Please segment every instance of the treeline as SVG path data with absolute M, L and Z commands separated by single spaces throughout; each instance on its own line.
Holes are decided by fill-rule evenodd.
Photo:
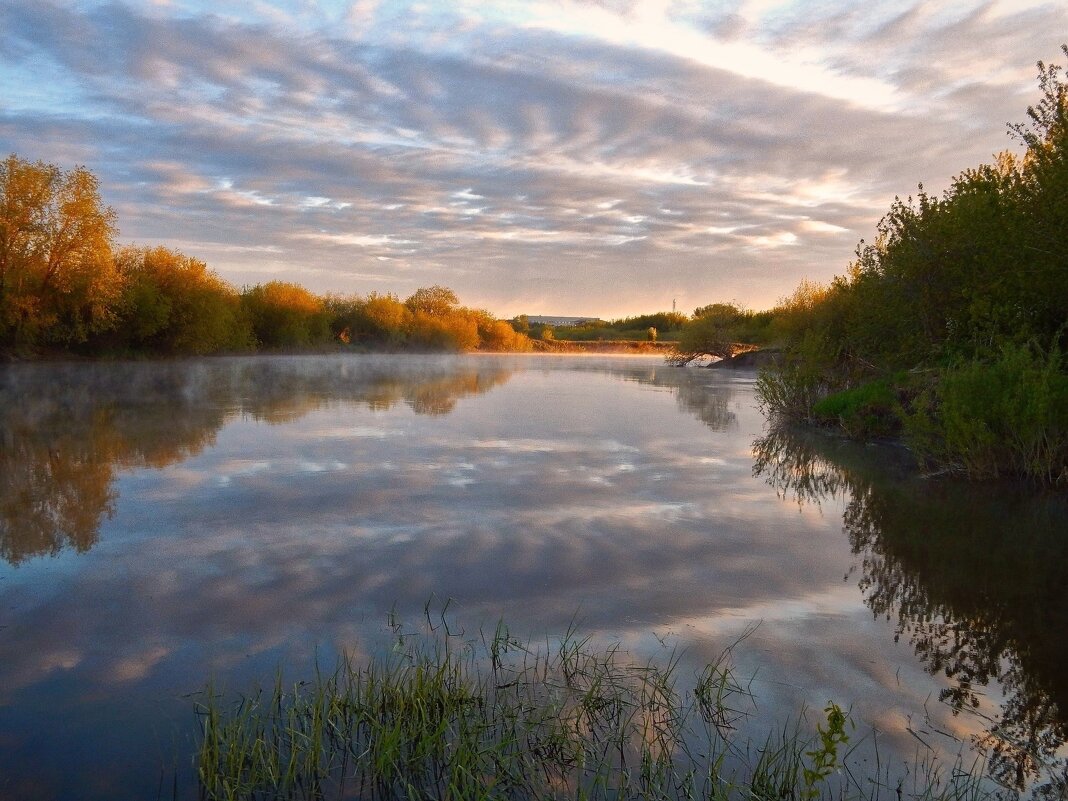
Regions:
M 922 460 L 933 466 L 962 470 L 975 477 L 1022 474 L 1046 484 L 1068 484 L 1068 366 L 1063 352 L 1068 325 L 1068 88 L 1061 66 L 1039 64 L 1040 101 L 1027 109 L 1028 122 L 1010 127 L 1010 133 L 1026 147 L 1021 158 L 1007 152 L 954 178 L 941 197 L 920 189 L 916 198 L 897 199 L 880 223 L 874 243 L 861 242 L 847 273 L 825 286 L 804 283 L 773 311 L 756 315 L 727 307 L 695 320 L 686 331 L 696 336 L 703 325 L 710 339 L 745 341 L 745 326 L 758 325 L 754 341 L 778 343 L 784 350 L 780 367 L 763 375 L 758 389 L 766 409 L 783 419 L 837 425 L 855 437 L 903 437 Z
M 530 340 L 486 311 L 463 307 L 451 289 L 435 286 L 418 290 L 405 300 L 391 294 L 317 296 L 297 284 L 276 281 L 239 290 L 222 279 L 201 261 L 165 247 L 117 247 L 115 213 L 101 202 L 97 178 L 81 166 L 65 172 L 54 165 L 27 162 L 12 154 L 0 163 L 0 352 L 28 354 L 59 350 L 91 355 L 154 354 L 175 355 L 342 346 L 433 351 L 493 350 L 504 351 L 529 350 Z
M 676 341 L 682 329 L 690 319 L 688 315 L 675 312 L 657 312 L 608 321 L 597 319 L 592 319 L 577 325 L 561 325 L 555 326 L 530 321 L 528 315 L 520 315 L 512 320 L 513 329 L 534 339 L 558 339 L 568 341 Z

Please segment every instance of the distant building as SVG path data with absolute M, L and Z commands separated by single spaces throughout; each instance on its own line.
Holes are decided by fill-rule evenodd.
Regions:
M 595 317 L 574 317 L 552 316 L 528 316 L 527 317 L 529 323 L 543 325 L 569 327 L 579 326 L 587 323 L 596 322 L 600 322 L 600 319 Z

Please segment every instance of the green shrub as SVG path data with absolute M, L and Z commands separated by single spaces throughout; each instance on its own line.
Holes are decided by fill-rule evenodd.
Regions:
M 827 396 L 817 401 L 812 410 L 816 421 L 824 424 L 839 425 L 850 437 L 859 438 L 886 437 L 895 435 L 901 428 L 900 407 L 891 380 L 883 378 L 868 382 Z
M 934 386 L 919 396 L 905 422 L 907 439 L 922 461 L 963 470 L 974 478 L 986 478 L 1017 474 L 1051 485 L 1068 483 L 1068 379 L 1059 349 L 1043 352 L 1033 346 L 1005 346 L 993 361 L 971 360 L 939 370 Z
M 828 396 L 848 385 L 849 377 L 827 352 L 827 339 L 815 330 L 803 332 L 799 339 L 786 353 L 783 361 L 761 371 L 756 386 L 757 398 L 761 411 L 782 421 L 812 423 L 816 421 L 813 411 L 814 406 Z
M 829 393 L 827 382 L 821 371 L 812 369 L 803 363 L 791 362 L 761 371 L 757 379 L 756 390 L 758 405 L 764 414 L 784 422 L 812 422 L 812 407 Z
M 278 280 L 244 290 L 241 300 L 251 322 L 253 333 L 258 344 L 267 348 L 305 347 L 325 344 L 331 341 L 330 316 L 324 301 L 299 285 Z

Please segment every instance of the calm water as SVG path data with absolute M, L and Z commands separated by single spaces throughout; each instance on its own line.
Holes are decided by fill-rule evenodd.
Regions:
M 682 648 L 682 669 L 692 671 L 754 628 L 733 650 L 738 673 L 754 677 L 753 733 L 831 699 L 848 706 L 865 739 L 855 756 L 861 768 L 873 766 L 876 740 L 882 764 L 966 745 L 987 754 L 991 775 L 1007 785 L 1063 794 L 1068 674 L 1068 513 L 1063 497 L 1036 498 L 1007 488 L 918 479 L 897 466 L 899 453 L 768 431 L 754 401 L 754 375 L 664 367 L 656 358 L 476 357 L 221 358 L 165 364 L 0 367 L 0 798 L 146 798 L 193 797 L 194 698 L 208 680 L 239 690 L 270 680 L 279 666 L 298 679 L 342 653 L 374 651 L 389 612 L 411 621 L 448 599 L 457 625 L 472 633 L 504 617 L 514 631 L 537 639 L 564 632 L 572 622 L 598 641 L 620 642 L 638 658 L 664 658 Z

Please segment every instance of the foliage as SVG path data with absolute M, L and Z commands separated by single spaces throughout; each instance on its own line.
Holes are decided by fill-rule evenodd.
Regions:
M 408 340 L 409 345 L 419 350 L 432 351 L 462 351 L 476 349 L 480 343 L 477 323 L 470 314 L 454 311 L 438 314 L 420 310 L 413 313 Z
M 553 330 L 554 339 L 571 341 L 649 341 L 649 330 L 654 327 L 657 332 L 657 340 L 673 340 L 677 338 L 679 330 L 685 325 L 689 318 L 684 314 L 673 312 L 659 312 L 618 319 L 608 322 L 597 319 L 587 321 L 579 325 L 556 326 Z M 538 337 L 541 328 L 531 334 Z
M 478 347 L 482 350 L 497 352 L 521 352 L 528 351 L 533 347 L 529 338 L 514 330 L 513 326 L 506 321 L 495 319 L 489 311 L 479 310 L 472 313 L 475 320 L 479 341 Z
M 889 437 L 899 432 L 901 426 L 900 407 L 893 385 L 889 379 L 876 379 L 824 397 L 812 404 L 813 416 L 818 423 L 839 425 L 850 436 L 860 438 L 870 438 Z
M 662 332 L 678 330 L 690 320 L 685 314 L 676 312 L 658 312 L 614 320 L 604 327 L 620 331 L 629 330 L 639 330 L 653 327 Z
M 816 403 L 826 397 L 831 391 L 827 385 L 827 377 L 824 371 L 801 359 L 791 358 L 774 368 L 762 370 L 757 379 L 756 392 L 759 407 L 766 416 L 789 422 L 815 422 L 813 408 Z
M 848 719 L 846 714 L 835 702 L 829 702 L 824 711 L 826 718 L 826 729 L 822 723 L 817 726 L 817 746 L 805 754 L 810 760 L 810 764 L 803 769 L 804 789 L 801 796 L 806 799 L 818 798 L 820 794 L 820 787 L 826 780 L 840 765 L 838 749 L 849 742 L 849 738 L 845 731 Z
M 241 302 L 248 315 L 257 344 L 267 348 L 283 348 L 304 347 L 324 344 L 329 341 L 329 321 L 324 301 L 297 284 L 279 281 L 273 281 L 246 289 L 241 296 Z
M 404 301 L 391 294 L 317 296 L 298 284 L 275 281 L 238 291 L 198 259 L 159 246 L 114 248 L 115 213 L 101 204 L 96 177 L 81 166 L 66 172 L 51 164 L 31 163 L 13 155 L 0 162 L 0 351 L 17 350 L 28 354 L 41 347 L 77 348 L 84 353 L 202 354 L 250 349 L 319 348 L 334 345 L 395 349 L 524 351 L 532 346 L 527 336 L 487 312 L 463 307 L 452 289 L 438 285 L 419 289 Z
M 237 291 L 206 267 L 204 262 L 163 247 L 148 248 L 126 248 L 117 253 L 116 262 L 122 281 L 122 293 L 116 309 L 117 324 L 109 339 L 132 349 L 157 353 L 196 355 L 245 349 L 251 345 L 252 331 Z
M 896 199 L 880 222 L 874 243 L 861 242 L 847 271 L 825 287 L 805 282 L 773 311 L 769 330 L 786 348 L 782 369 L 759 386 L 765 408 L 792 420 L 834 420 L 855 437 L 891 430 L 894 403 L 900 401 L 909 420 L 910 439 L 928 460 L 961 467 L 977 477 L 1019 472 L 1042 481 L 1061 480 L 1063 428 L 1054 400 L 1063 389 L 1066 366 L 1058 357 L 1068 326 L 1068 156 L 1068 94 L 1062 66 L 1039 64 L 1040 101 L 1028 109 L 1029 123 L 1011 126 L 1011 132 L 1026 148 L 1022 158 L 1003 152 L 994 163 L 963 171 L 940 197 L 920 188 L 915 198 Z M 1026 401 L 1024 387 L 1035 396 Z
M 371 292 L 365 299 L 354 298 L 349 306 L 337 320 L 338 332 L 348 330 L 351 343 L 375 346 L 399 347 L 405 343 L 411 326 L 412 311 L 394 295 Z
M 458 297 L 451 289 L 437 285 L 426 288 L 420 288 L 404 301 L 407 308 L 414 313 L 419 312 L 435 316 L 444 316 L 450 313 L 459 303 Z
M 915 452 L 927 462 L 957 467 L 976 477 L 997 477 L 1002 474 L 1020 474 L 1047 484 L 1068 484 L 1068 377 L 1060 350 L 1043 353 L 1033 346 L 1007 346 L 992 360 L 970 360 L 939 369 L 934 377 L 934 385 L 917 400 L 907 420 L 908 439 Z
M 431 287 L 419 290 L 402 303 L 395 295 L 372 293 L 366 297 L 331 297 L 326 301 L 331 317 L 331 331 L 339 341 L 367 347 L 405 348 L 429 351 L 464 351 L 478 349 L 496 351 L 522 351 L 531 349 L 530 340 L 507 322 L 498 320 L 489 312 L 460 306 L 453 291 L 443 287 Z
M 693 320 L 684 326 L 679 337 L 676 354 L 670 358 L 674 364 L 683 365 L 703 356 L 709 356 L 718 359 L 726 359 L 741 351 L 750 349 L 739 343 L 740 332 L 750 313 L 733 303 L 717 303 L 697 309 Z
M 0 348 L 44 344 L 67 345 L 85 341 L 88 336 L 112 324 L 111 307 L 119 292 L 119 280 L 112 257 L 112 244 L 115 233 L 115 214 L 100 198 L 97 179 L 82 166 L 66 171 L 41 162 L 31 163 L 12 155 L 0 162 Z

